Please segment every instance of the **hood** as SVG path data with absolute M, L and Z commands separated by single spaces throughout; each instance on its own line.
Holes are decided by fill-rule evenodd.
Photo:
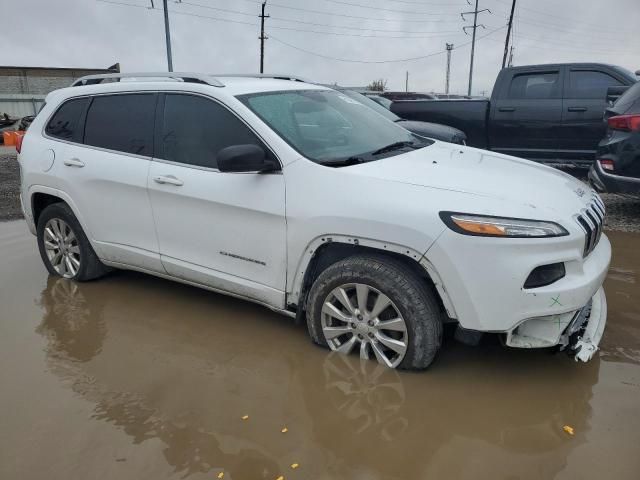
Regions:
M 440 124 L 427 122 L 408 120 L 397 120 L 396 123 L 406 129 L 415 134 L 429 138 L 452 143 L 460 143 L 464 140 L 466 140 L 466 135 L 460 130 L 456 128 Z
M 517 203 L 535 208 L 550 209 L 563 216 L 576 214 L 592 200 L 592 188 L 566 173 L 531 161 L 465 146 L 454 146 L 436 141 L 433 145 L 403 154 L 349 167 L 352 172 L 385 180 L 432 188 L 452 191 Z

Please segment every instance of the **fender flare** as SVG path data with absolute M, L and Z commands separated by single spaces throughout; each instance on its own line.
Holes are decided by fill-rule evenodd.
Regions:
M 298 262 L 292 281 L 287 290 L 287 304 L 298 304 L 302 292 L 303 284 L 306 272 L 316 253 L 322 246 L 331 243 L 369 247 L 383 252 L 387 251 L 402 255 L 418 263 L 426 272 L 433 282 L 442 300 L 448 315 L 452 318 L 457 318 L 453 305 L 442 280 L 434 266 L 426 257 L 428 250 L 423 253 L 406 246 L 380 240 L 339 234 L 329 234 L 316 237 L 307 245 Z

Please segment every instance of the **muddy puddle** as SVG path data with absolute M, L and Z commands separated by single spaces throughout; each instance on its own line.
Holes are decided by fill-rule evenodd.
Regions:
M 259 306 L 185 286 L 133 273 L 118 273 L 98 282 L 79 284 L 48 278 L 37 253 L 34 239 L 21 221 L 0 224 L 0 479 L 216 479 L 222 471 L 225 479 L 356 479 L 630 479 L 640 478 L 640 259 L 638 234 L 610 233 L 615 255 L 606 285 L 610 315 L 599 358 L 585 365 L 549 352 L 507 350 L 491 342 L 473 349 L 448 340 L 433 369 L 419 374 L 387 370 L 372 362 L 361 364 L 359 358 L 334 355 L 310 344 L 304 328 Z M 573 437 L 562 430 L 565 425 L 573 427 Z

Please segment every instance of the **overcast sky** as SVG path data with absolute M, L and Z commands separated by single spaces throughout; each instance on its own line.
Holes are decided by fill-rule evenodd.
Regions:
M 360 86 L 378 78 L 387 79 L 389 89 L 404 89 L 405 72 L 409 70 L 409 89 L 417 91 L 444 91 L 446 58 L 445 43 L 453 43 L 451 71 L 451 92 L 466 93 L 468 79 L 471 36 L 463 34 L 462 27 L 473 23 L 471 14 L 464 23 L 459 13 L 474 9 L 462 0 L 268 0 L 266 30 L 269 39 L 265 43 L 265 71 L 291 73 L 326 83 Z M 120 61 L 123 71 L 161 71 L 167 68 L 161 0 L 155 0 L 155 10 L 149 9 L 151 0 L 113 0 L 112 4 L 97 0 L 20 0 L 3 9 L 3 25 L 0 31 L 3 65 L 67 67 L 105 67 Z M 640 24 L 640 0 L 518 0 L 514 25 L 514 65 L 556 62 L 593 61 L 617 64 L 634 71 L 640 68 L 638 28 Z M 257 72 L 259 65 L 259 0 L 169 0 L 174 70 L 209 72 Z M 473 94 L 489 92 L 501 64 L 510 0 L 480 0 L 480 7 L 492 10 L 479 15 L 479 20 L 487 29 L 478 28 L 473 86 Z

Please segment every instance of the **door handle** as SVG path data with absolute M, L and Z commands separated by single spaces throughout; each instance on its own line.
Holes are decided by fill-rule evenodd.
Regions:
M 81 159 L 75 158 L 68 158 L 70 159 L 65 159 L 63 162 L 65 166 L 81 168 L 85 166 L 85 163 L 80 160 Z
M 583 112 L 587 111 L 587 108 L 585 107 L 568 107 L 567 111 L 568 110 L 570 112 Z
M 499 106 L 498 111 L 503 112 L 511 112 L 515 111 L 515 108 L 513 107 L 500 107 Z
M 183 181 L 179 179 L 172 175 L 168 175 L 164 176 L 158 176 L 153 178 L 154 181 L 159 184 L 168 184 L 176 186 L 181 186 L 185 183 Z

